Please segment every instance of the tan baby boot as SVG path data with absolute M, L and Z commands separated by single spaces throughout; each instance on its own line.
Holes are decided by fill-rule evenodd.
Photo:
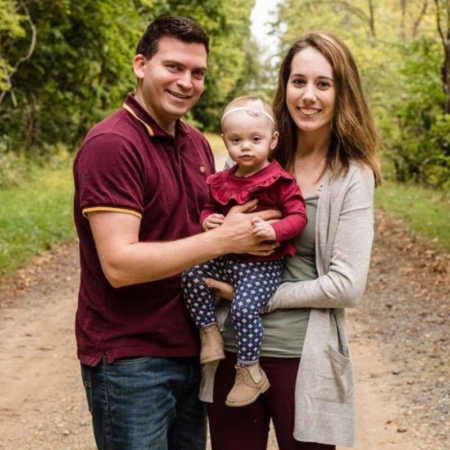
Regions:
M 260 366 L 259 363 L 245 367 L 236 367 L 236 373 L 235 382 L 225 401 L 226 405 L 232 407 L 238 407 L 250 404 L 256 400 L 258 396 L 268 390 L 270 386 L 270 384 L 264 371 Z
M 201 342 L 200 363 L 205 364 L 211 362 L 224 359 L 225 358 L 224 349 L 223 339 L 220 331 L 216 323 L 200 329 L 200 338 Z

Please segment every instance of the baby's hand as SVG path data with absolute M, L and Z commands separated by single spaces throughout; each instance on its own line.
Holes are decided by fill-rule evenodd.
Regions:
M 218 227 L 222 225 L 224 220 L 224 215 L 215 213 L 206 217 L 202 224 L 202 226 L 205 231 L 213 229 Z
M 256 216 L 252 221 L 252 230 L 253 234 L 260 238 L 264 240 L 271 241 L 276 241 L 276 234 L 274 229 L 270 223 Z

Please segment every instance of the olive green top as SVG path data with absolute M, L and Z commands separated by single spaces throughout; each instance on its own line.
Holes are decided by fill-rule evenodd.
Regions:
M 262 316 L 264 335 L 261 351 L 261 356 L 294 358 L 292 357 L 300 357 L 308 323 L 310 308 L 299 308 L 297 309 L 280 309 Z M 315 264 L 315 238 L 316 216 L 318 196 L 305 199 L 308 219 L 307 225 L 298 238 L 296 245 L 297 250 L 295 255 L 286 258 L 285 268 L 282 277 L 282 282 L 291 281 L 301 281 L 314 279 L 318 276 Z M 224 329 L 224 335 L 225 347 L 227 351 L 237 352 L 237 348 L 230 316 L 228 316 Z
M 280 309 L 311 308 L 295 386 L 295 419 L 293 436 L 296 440 L 349 447 L 354 447 L 355 427 L 355 400 L 352 367 L 345 327 L 345 308 L 355 307 L 363 294 L 366 285 L 373 239 L 373 202 L 375 182 L 373 170 L 362 163 L 351 161 L 347 171 L 339 175 L 333 175 L 330 171 L 325 174 L 317 205 L 315 242 L 316 264 L 318 277 L 312 280 L 282 283 L 266 306 L 266 312 Z M 215 377 L 218 362 L 202 365 L 202 383 L 200 389 L 200 400 L 212 403 Z

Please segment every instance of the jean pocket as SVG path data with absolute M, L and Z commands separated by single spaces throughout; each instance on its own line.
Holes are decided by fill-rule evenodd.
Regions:
M 326 353 L 328 357 L 327 363 L 317 372 L 316 383 L 313 389 L 313 397 L 325 401 L 337 403 L 347 403 L 351 401 L 353 394 L 353 384 L 352 367 L 350 358 L 339 352 L 330 346 L 328 346 Z

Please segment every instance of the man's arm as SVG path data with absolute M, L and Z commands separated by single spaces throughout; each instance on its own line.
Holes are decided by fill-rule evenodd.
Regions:
M 186 238 L 167 242 L 139 242 L 140 219 L 135 215 L 112 212 L 94 212 L 87 215 L 96 246 L 103 272 L 112 286 L 117 288 L 129 285 L 153 281 L 169 277 L 179 273 L 195 265 L 228 253 L 250 253 L 264 255 L 272 253 L 278 244 L 272 244 L 262 243 L 260 238 L 253 235 L 251 231 L 251 220 L 256 215 L 267 219 L 279 217 L 279 213 L 271 210 L 248 214 L 244 212 L 250 210 L 255 206 L 256 202 L 250 202 L 245 205 L 234 207 L 225 218 L 223 225 L 218 228 Z

